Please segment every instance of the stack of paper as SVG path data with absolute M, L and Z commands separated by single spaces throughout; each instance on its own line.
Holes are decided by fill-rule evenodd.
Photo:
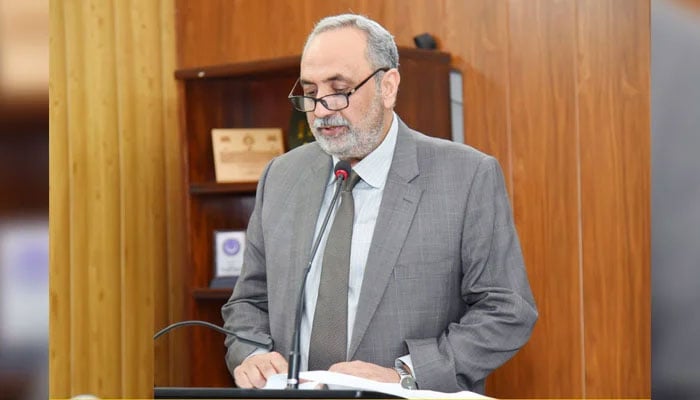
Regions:
M 302 382 L 299 386 L 300 389 L 315 389 L 325 388 L 333 390 L 360 390 L 373 391 L 392 395 L 408 399 L 488 399 L 490 398 L 470 391 L 464 391 L 453 393 L 448 393 L 426 390 L 408 390 L 403 388 L 397 383 L 385 383 L 374 381 L 345 374 L 325 371 L 309 371 L 300 373 L 300 379 Z M 268 379 L 265 389 L 282 389 L 286 387 L 287 374 L 277 374 Z

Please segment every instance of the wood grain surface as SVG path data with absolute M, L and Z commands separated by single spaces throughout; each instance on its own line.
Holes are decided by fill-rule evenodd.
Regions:
M 51 74 L 50 113 L 51 117 L 50 266 L 51 329 L 50 350 L 50 397 L 66 398 L 80 394 L 91 394 L 101 397 L 151 397 L 154 380 L 154 347 L 152 339 L 155 321 L 164 322 L 176 302 L 169 296 L 166 207 L 182 197 L 166 198 L 165 159 L 166 130 L 176 141 L 177 131 L 164 117 L 174 117 L 175 96 L 173 72 L 175 58 L 173 2 L 169 1 L 131 1 L 51 1 Z M 169 36 L 161 34 L 163 25 L 169 27 Z M 157 307 L 155 299 L 164 299 Z M 178 156 L 177 169 L 182 167 Z

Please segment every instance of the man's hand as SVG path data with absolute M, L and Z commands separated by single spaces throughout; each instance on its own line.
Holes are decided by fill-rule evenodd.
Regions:
M 279 352 L 271 352 L 252 356 L 246 359 L 238 366 L 234 370 L 234 378 L 237 386 L 241 388 L 260 388 L 264 387 L 268 378 L 274 374 L 285 373 L 288 367 L 286 359 Z
M 381 382 L 396 383 L 400 382 L 400 378 L 397 372 L 392 368 L 387 368 L 374 364 L 361 361 L 352 361 L 333 364 L 328 371 L 342 373 Z

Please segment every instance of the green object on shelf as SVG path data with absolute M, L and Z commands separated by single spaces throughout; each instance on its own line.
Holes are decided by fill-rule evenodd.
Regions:
M 293 109 L 290 121 L 287 140 L 287 151 L 288 151 L 303 144 L 315 141 L 315 139 L 308 125 L 305 113 L 297 110 Z

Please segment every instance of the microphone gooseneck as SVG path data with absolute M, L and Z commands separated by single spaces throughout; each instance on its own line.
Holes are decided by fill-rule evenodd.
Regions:
M 343 182 L 347 179 L 351 170 L 350 162 L 341 159 L 336 165 L 334 171 L 337 184 L 332 200 L 324 218 L 321 228 L 312 248 L 309 261 L 304 271 L 296 309 L 296 313 L 293 337 L 288 362 L 288 366 L 287 389 L 298 389 L 301 358 L 300 345 L 300 339 L 301 319 L 303 312 L 305 287 L 307 278 L 322 238 L 325 231 L 332 212 L 340 194 Z
M 273 342 L 269 337 L 264 342 L 247 337 L 245 334 L 237 333 L 205 321 L 195 320 L 186 320 L 169 325 L 156 333 L 153 337 L 154 340 L 168 332 L 179 327 L 196 325 L 203 326 L 213 329 L 221 333 L 233 336 L 238 340 L 244 343 L 269 350 L 273 349 Z

